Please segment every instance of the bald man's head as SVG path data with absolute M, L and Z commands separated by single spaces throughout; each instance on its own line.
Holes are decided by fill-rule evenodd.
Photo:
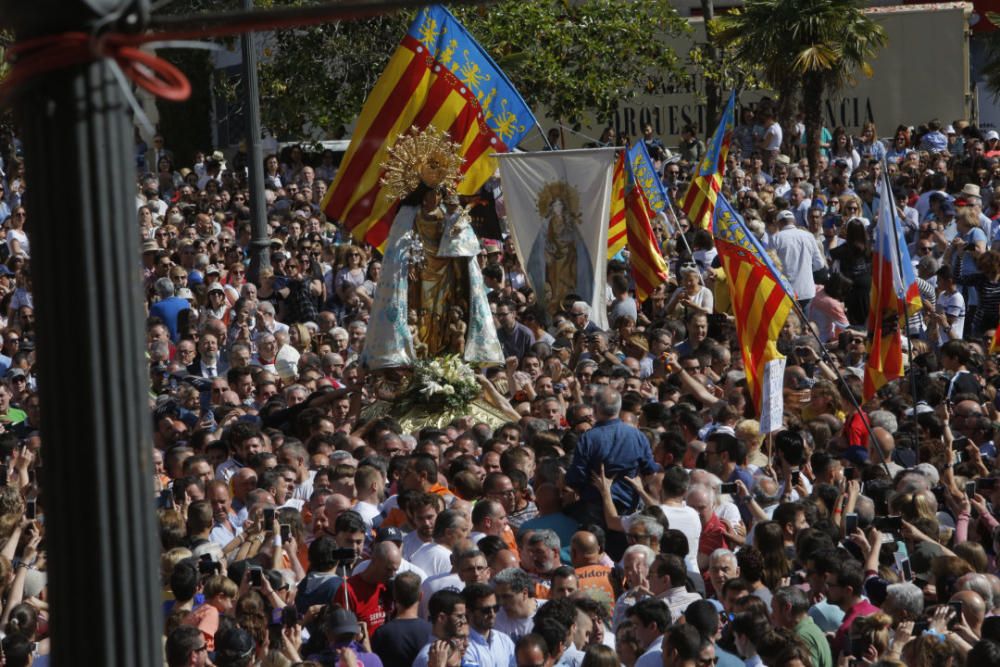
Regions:
M 571 537 L 571 560 L 575 568 L 598 563 L 600 559 L 600 545 L 596 537 L 593 533 L 586 531 L 579 531 Z
M 351 508 L 352 504 L 350 499 L 341 494 L 332 494 L 326 500 L 324 504 L 324 512 L 331 528 L 335 523 L 337 518 L 342 514 Z
M 872 448 L 871 455 L 873 462 L 880 463 L 883 459 L 880 454 L 884 455 L 887 460 L 895 449 L 895 441 L 894 437 L 889 431 L 882 427 L 873 427 L 872 433 L 878 445 L 878 448 Z
M 520 565 L 518 557 L 510 550 L 506 549 L 502 549 L 495 554 L 489 561 L 489 565 L 492 572 L 500 572 L 507 569 L 514 568 L 518 568 Z
M 363 573 L 367 581 L 387 583 L 394 578 L 400 567 L 402 560 L 402 555 L 400 549 L 393 541 L 383 541 L 375 545 L 372 551 L 372 558 L 369 566 Z
M 982 626 L 987 611 L 985 602 L 981 596 L 974 591 L 968 590 L 958 592 L 951 597 L 950 602 L 962 602 L 962 614 L 967 624 L 978 634 Z

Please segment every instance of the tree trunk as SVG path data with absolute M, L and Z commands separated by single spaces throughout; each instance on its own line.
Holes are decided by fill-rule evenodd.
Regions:
M 807 139 L 807 156 L 810 172 L 810 179 L 815 180 L 819 163 L 821 134 L 823 122 L 822 113 L 822 104 L 824 89 L 825 88 L 822 75 L 818 73 L 808 73 L 803 78 L 803 103 L 805 115 L 805 123 Z
M 705 118 L 705 129 L 706 135 L 713 133 L 719 121 L 721 98 L 718 79 L 706 76 L 705 81 L 706 107 Z M 701 0 L 701 5 L 703 16 L 706 41 L 705 46 L 705 56 L 711 64 L 709 69 L 718 75 L 719 67 L 719 53 L 710 31 L 711 23 L 714 19 L 714 0 Z
M 796 81 L 790 78 L 777 87 L 778 100 L 777 119 L 783 131 L 782 153 L 794 157 L 795 141 L 794 137 L 796 94 Z

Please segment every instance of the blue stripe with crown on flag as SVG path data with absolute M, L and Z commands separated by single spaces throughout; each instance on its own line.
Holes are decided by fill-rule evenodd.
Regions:
M 626 164 L 629 171 L 629 183 L 633 180 L 641 187 L 652 210 L 657 213 L 664 211 L 669 207 L 669 197 L 654 168 L 644 142 L 640 140 L 630 147 L 627 154 L 628 159 Z

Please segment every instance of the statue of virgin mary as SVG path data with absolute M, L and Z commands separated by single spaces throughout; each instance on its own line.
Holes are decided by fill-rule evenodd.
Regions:
M 418 132 L 414 127 L 397 141 L 385 166 L 384 190 L 401 201 L 387 240 L 380 279 L 377 285 L 362 360 L 372 370 L 412 366 L 417 359 L 459 353 L 466 362 L 476 364 L 502 363 L 504 359 L 486 294 L 486 290 L 476 258 L 481 245 L 471 226 L 467 210 L 460 207 L 452 191 L 460 177 L 461 158 L 458 145 L 451 142 L 445 133 L 433 127 Z M 461 340 L 455 340 L 455 331 L 465 332 Z M 462 322 L 453 322 L 457 312 L 464 318 Z

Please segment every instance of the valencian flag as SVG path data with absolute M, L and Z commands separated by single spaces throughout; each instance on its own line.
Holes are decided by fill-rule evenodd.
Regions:
M 734 125 L 735 90 L 730 97 L 717 129 L 701 162 L 695 170 L 692 179 L 680 205 L 693 227 L 707 228 L 714 219 L 713 212 L 720 190 Z
M 1000 350 L 1000 325 L 995 330 L 989 349 L 988 354 L 991 355 L 997 354 Z
M 632 145 L 627 151 L 628 162 L 635 182 L 641 187 L 650 207 L 654 213 L 665 212 L 670 206 L 669 198 L 661 180 L 657 176 L 644 142 L 640 140 Z
M 771 432 L 782 427 L 783 401 L 782 393 L 785 358 L 777 349 L 776 341 L 793 306 L 794 290 L 780 271 L 776 268 L 759 240 L 749 230 L 744 221 L 720 193 L 714 209 L 713 233 L 720 260 L 727 278 L 748 387 L 755 408 L 760 411 L 761 432 Z
M 536 122 L 530 110 L 506 76 L 447 9 L 438 4 L 421 10 L 369 95 L 358 118 L 350 146 L 323 203 L 324 214 L 348 227 L 354 237 L 381 248 L 385 244 L 397 204 L 381 194 L 381 164 L 398 137 L 413 127 L 423 129 L 431 125 L 449 132 L 452 140 L 461 145 L 463 179 L 459 186 L 459 194 L 474 195 L 495 172 L 496 163 L 491 154 L 512 150 Z
M 621 251 L 627 242 L 625 202 L 625 153 L 621 152 L 617 158 L 613 175 L 612 194 L 609 222 L 607 258 L 610 260 Z
M 626 220 L 629 257 L 635 283 L 637 299 L 641 302 L 646 300 L 655 288 L 666 281 L 668 276 L 668 267 L 661 253 L 651 222 L 655 215 L 642 187 L 638 185 L 630 163 L 628 170 L 628 191 L 625 197 Z
M 879 183 L 879 206 L 872 260 L 871 302 L 868 325 L 868 355 L 865 368 L 863 390 L 864 399 L 868 401 L 882 386 L 903 375 L 901 322 L 921 309 L 922 303 L 909 254 L 901 227 L 893 211 L 894 201 L 887 180 L 887 171 L 883 171 L 883 177 Z

